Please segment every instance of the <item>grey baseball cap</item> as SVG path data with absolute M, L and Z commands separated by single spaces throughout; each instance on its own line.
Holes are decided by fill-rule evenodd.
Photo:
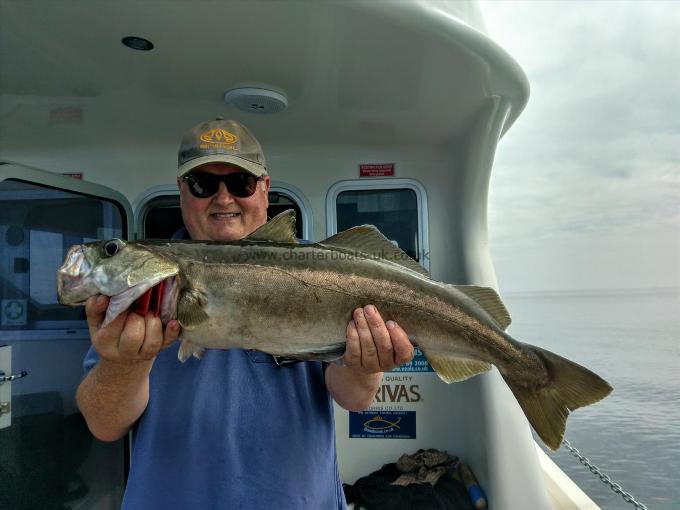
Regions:
M 243 125 L 236 121 L 219 118 L 215 120 L 201 123 L 185 133 L 181 142 L 178 155 L 178 177 L 181 177 L 196 167 L 206 163 L 217 162 L 232 163 L 257 176 L 267 175 L 266 162 L 261 146 L 253 134 Z

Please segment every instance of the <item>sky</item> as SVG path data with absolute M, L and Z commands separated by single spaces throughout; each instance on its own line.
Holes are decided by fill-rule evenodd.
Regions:
M 480 1 L 489 35 L 514 57 L 527 74 L 532 93 L 526 109 L 498 145 L 490 188 L 489 237 L 500 289 L 505 292 L 595 289 L 624 289 L 680 287 L 680 2 L 646 1 Z

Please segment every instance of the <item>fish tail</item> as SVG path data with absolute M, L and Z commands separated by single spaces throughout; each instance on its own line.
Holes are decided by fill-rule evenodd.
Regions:
M 525 346 L 530 350 L 543 362 L 549 380 L 548 384 L 540 387 L 513 378 L 508 375 L 503 374 L 504 379 L 517 399 L 531 425 L 546 445 L 554 451 L 558 449 L 564 436 L 566 421 L 570 411 L 592 404 L 604 398 L 612 391 L 612 387 L 599 376 L 580 365 L 546 350 L 533 346 Z

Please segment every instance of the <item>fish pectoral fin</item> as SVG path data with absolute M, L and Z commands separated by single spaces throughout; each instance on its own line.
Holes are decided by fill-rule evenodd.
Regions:
M 186 287 L 181 293 L 178 300 L 177 309 L 177 318 L 182 328 L 190 330 L 208 320 L 208 316 L 204 309 L 207 300 L 204 293 L 197 289 L 192 287 Z
M 189 340 L 182 340 L 178 352 L 178 359 L 183 363 L 187 360 L 192 356 L 200 360 L 202 357 L 205 349 L 195 344 Z
M 320 242 L 321 245 L 328 247 L 334 247 L 361 253 L 374 257 L 390 261 L 417 273 L 424 277 L 431 278 L 430 274 L 415 260 L 388 239 L 373 225 L 362 225 L 353 227 L 334 235 Z
M 438 353 L 428 353 L 421 345 L 420 347 L 423 351 L 427 359 L 439 377 L 441 379 L 447 383 L 462 381 L 491 369 L 491 364 L 486 362 L 464 358 L 450 356 Z
M 285 243 L 299 244 L 295 235 L 296 215 L 294 210 L 290 209 L 277 215 L 245 238 L 245 240 L 256 241 L 269 241 Z
M 511 322 L 511 318 L 506 308 L 497 292 L 493 288 L 468 285 L 451 285 L 456 289 L 475 301 L 494 319 L 503 330 L 507 329 Z

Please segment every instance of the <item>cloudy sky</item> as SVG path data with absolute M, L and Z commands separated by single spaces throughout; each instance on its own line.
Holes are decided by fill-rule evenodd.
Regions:
M 525 111 L 499 144 L 492 177 L 489 224 L 491 245 L 501 291 L 680 287 L 680 3 L 655 1 L 482 1 L 488 33 L 522 65 L 531 85 L 531 97 Z

